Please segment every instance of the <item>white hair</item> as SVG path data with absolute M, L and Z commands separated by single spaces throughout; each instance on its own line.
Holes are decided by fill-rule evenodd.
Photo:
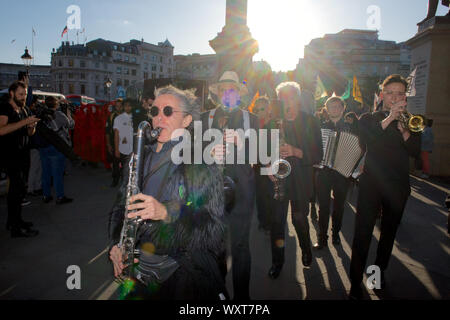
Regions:
M 301 90 L 300 86 L 297 82 L 291 81 L 281 82 L 276 88 L 276 93 L 278 98 L 280 94 L 280 92 L 287 90 L 295 90 L 299 98 L 301 95 Z

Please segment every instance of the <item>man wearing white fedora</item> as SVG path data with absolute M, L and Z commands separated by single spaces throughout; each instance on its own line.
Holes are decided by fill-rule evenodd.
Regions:
M 241 98 L 249 93 L 246 86 L 240 82 L 238 74 L 233 71 L 225 71 L 218 82 L 210 86 L 209 90 L 216 95 L 219 101 L 219 106 L 215 109 L 202 113 L 202 124 L 204 129 L 215 128 L 226 132 L 224 138 L 224 144 L 216 145 L 213 150 L 214 155 L 216 159 L 224 159 L 228 148 L 234 148 L 235 161 L 238 153 L 245 152 L 245 164 L 236 164 L 236 161 L 231 164 L 227 162 L 224 166 L 224 174 L 234 181 L 235 189 L 234 206 L 226 211 L 226 221 L 231 243 L 231 248 L 234 300 L 250 300 L 249 287 L 251 267 L 251 258 L 249 244 L 249 238 L 251 221 L 255 198 L 255 183 L 254 174 L 248 158 L 248 150 L 249 146 L 247 135 L 239 136 L 235 130 L 242 129 L 247 133 L 250 129 L 259 130 L 258 118 L 253 114 L 241 108 Z M 223 276 L 226 277 L 226 255 L 224 253 L 222 267 Z

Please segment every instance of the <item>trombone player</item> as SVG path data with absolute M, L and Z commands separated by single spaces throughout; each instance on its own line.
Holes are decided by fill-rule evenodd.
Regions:
M 379 283 L 375 283 L 375 288 L 380 289 L 384 288 L 384 272 L 388 265 L 398 227 L 400 223 L 407 200 L 410 194 L 409 169 L 409 157 L 415 157 L 419 155 L 421 142 L 420 132 L 423 119 L 419 116 L 413 116 L 406 111 L 406 91 L 408 83 L 401 75 L 390 75 L 384 80 L 380 97 L 383 101 L 382 110 L 362 115 L 359 124 L 361 142 L 366 145 L 367 150 L 364 171 L 360 178 L 356 217 L 350 271 L 351 289 L 349 299 L 362 299 L 361 283 L 365 269 L 371 239 L 378 212 L 382 209 L 381 231 L 375 263 L 380 269 Z

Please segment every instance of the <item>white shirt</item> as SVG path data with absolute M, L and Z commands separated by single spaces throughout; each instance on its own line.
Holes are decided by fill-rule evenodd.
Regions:
M 128 114 L 125 112 L 115 118 L 113 128 L 118 130 L 119 136 L 119 152 L 122 154 L 128 155 L 132 153 L 133 149 L 133 131 L 132 114 Z

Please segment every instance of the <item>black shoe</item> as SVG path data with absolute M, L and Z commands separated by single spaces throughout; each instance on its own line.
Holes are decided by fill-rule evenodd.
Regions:
M 24 198 L 21 203 L 21 205 L 22 207 L 30 205 L 32 203 L 30 201 Z
M 21 221 L 20 223 L 20 227 L 23 228 L 29 228 L 33 226 L 33 223 L 31 222 L 25 221 Z M 9 232 L 12 228 L 12 225 L 9 223 L 7 223 L 6 228 Z
M 53 197 L 51 196 L 44 196 L 43 198 L 43 202 L 46 203 L 48 203 L 53 200 Z
M 12 238 L 23 237 L 28 237 L 26 238 L 37 236 L 39 233 L 39 231 L 28 228 L 13 228 L 11 231 L 11 236 Z
M 64 196 L 65 197 L 59 198 L 56 200 L 56 204 L 61 204 L 70 203 L 74 200 L 72 198 L 68 198 Z
M 372 290 L 383 290 L 385 287 L 385 283 L 386 285 L 385 280 L 384 271 L 381 271 L 380 274 L 380 285 L 378 289 L 376 286 L 375 279 L 374 282 L 372 284 L 374 285 L 374 289 Z
M 305 267 L 310 266 L 312 262 L 312 253 L 309 249 L 309 251 L 302 254 L 302 262 Z
M 350 299 L 348 300 L 362 300 L 363 296 L 363 292 L 360 285 L 356 286 L 352 285 L 351 288 L 348 298 Z
M 327 240 L 319 239 L 318 242 L 313 245 L 313 248 L 317 250 L 320 250 L 324 248 L 325 247 L 327 247 Z
M 272 266 L 269 271 L 268 274 L 271 279 L 275 279 L 279 277 L 280 274 L 282 269 L 282 264 L 281 266 L 273 265 Z
M 332 238 L 332 243 L 335 245 L 340 245 L 341 243 L 341 241 L 339 235 L 333 235 Z

